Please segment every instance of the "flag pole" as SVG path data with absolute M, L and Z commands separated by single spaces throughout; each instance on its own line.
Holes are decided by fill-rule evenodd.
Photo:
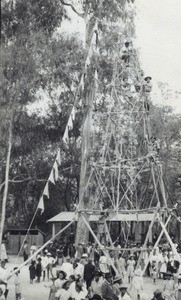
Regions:
M 40 253 L 45 247 L 49 245 L 50 241 L 51 242 L 59 235 L 69 227 L 75 222 L 75 219 L 74 219 L 69 223 L 62 229 L 56 233 L 54 237 L 53 237 L 49 240 L 41 247 L 30 257 L 23 263 L 14 271 L 13 272 L 11 271 L 10 273 L 6 278 L 7 281 L 16 273 L 23 267 L 29 263 L 32 259 L 36 257 L 38 253 Z

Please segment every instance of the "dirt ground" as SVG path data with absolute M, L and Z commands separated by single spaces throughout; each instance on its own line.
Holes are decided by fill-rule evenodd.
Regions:
M 48 287 L 51 283 L 46 280 L 43 282 L 30 284 L 29 279 L 29 264 L 21 269 L 20 276 L 21 280 L 22 292 L 22 296 L 24 300 L 48 300 L 49 291 L 49 287 Z M 151 299 L 153 295 L 153 291 L 154 291 L 159 288 L 163 288 L 164 283 L 163 280 L 158 280 L 157 284 L 153 286 L 152 280 L 149 278 L 144 278 L 144 288 L 143 292 L 147 298 L 149 300 Z M 18 266 L 23 262 L 23 258 L 19 257 L 17 261 L 15 257 L 10 255 L 9 260 L 9 261 L 6 265 L 6 269 L 11 271 L 14 267 Z M 15 300 L 14 283 L 14 277 L 12 277 L 8 282 L 8 290 L 9 288 L 8 300 Z M 56 275 L 56 271 L 55 267 L 53 271 Z M 136 300 L 136 297 L 133 297 L 133 300 Z

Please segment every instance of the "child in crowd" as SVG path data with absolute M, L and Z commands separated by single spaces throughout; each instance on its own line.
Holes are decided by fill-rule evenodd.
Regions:
M 35 266 L 36 262 L 33 260 L 31 263 L 30 267 L 29 268 L 30 279 L 30 283 L 33 284 L 33 280 L 35 279 L 36 275 L 36 267 Z
M 16 300 L 22 300 L 21 293 L 21 284 L 19 276 L 20 272 L 21 271 L 17 271 L 15 274 L 14 280 L 15 288 L 15 296 Z M 19 268 L 15 267 L 14 270 L 18 269 Z
M 37 260 L 38 262 L 36 266 L 36 270 L 37 282 L 40 283 L 40 278 L 42 274 L 42 267 L 41 262 L 41 258 L 40 256 Z

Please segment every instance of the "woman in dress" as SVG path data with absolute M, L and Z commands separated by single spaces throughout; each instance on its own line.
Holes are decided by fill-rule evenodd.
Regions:
M 134 273 L 135 265 L 136 263 L 134 259 L 134 255 L 130 255 L 130 256 L 127 262 L 127 270 L 128 282 L 131 283 Z

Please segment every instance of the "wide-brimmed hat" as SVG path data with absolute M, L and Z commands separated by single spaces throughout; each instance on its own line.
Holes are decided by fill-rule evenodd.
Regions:
M 87 258 L 88 256 L 86 253 L 82 254 L 81 258 L 82 257 L 83 258 Z
M 122 278 L 121 276 L 115 276 L 114 280 L 112 281 L 115 283 L 123 279 Z
M 156 289 L 158 290 L 155 290 L 153 294 L 154 294 L 155 298 L 156 297 L 162 294 L 162 291 L 160 289 Z
M 152 77 L 148 76 L 143 79 L 146 81 L 147 81 L 147 79 L 153 80 L 152 79 Z
M 119 290 L 128 289 L 128 286 L 126 284 L 122 284 L 119 288 Z

